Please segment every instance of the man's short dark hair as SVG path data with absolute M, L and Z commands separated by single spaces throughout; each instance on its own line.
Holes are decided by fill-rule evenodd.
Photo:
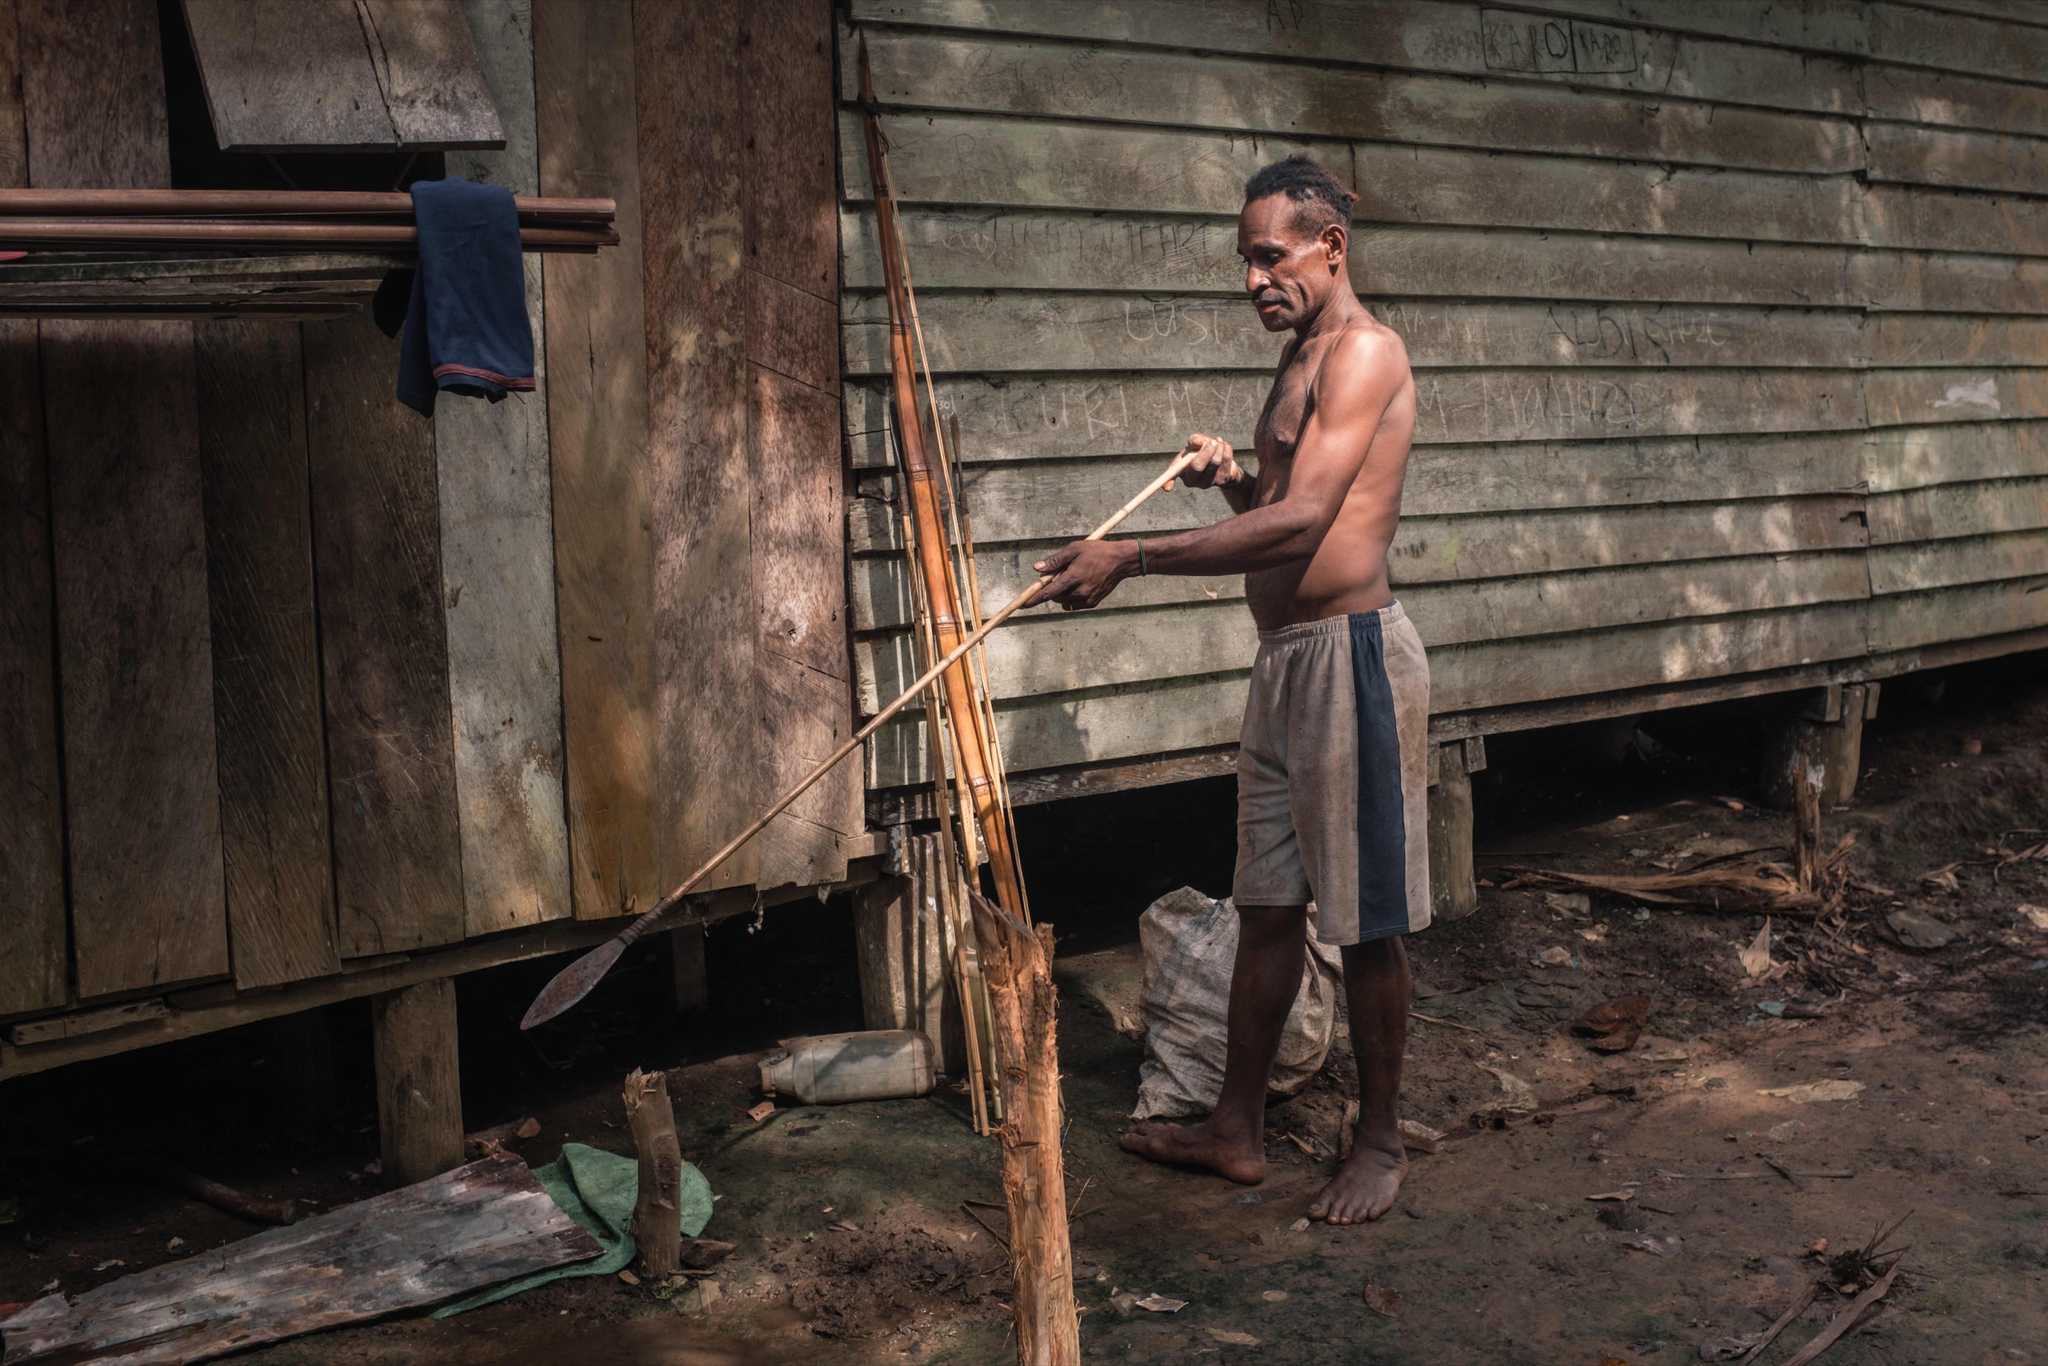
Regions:
M 1313 234 L 1332 224 L 1348 225 L 1356 194 L 1343 188 L 1330 172 L 1306 155 L 1296 154 L 1269 165 L 1255 173 L 1246 183 L 1244 197 L 1246 204 L 1274 195 L 1284 195 L 1296 205 L 1294 228 L 1306 234 Z

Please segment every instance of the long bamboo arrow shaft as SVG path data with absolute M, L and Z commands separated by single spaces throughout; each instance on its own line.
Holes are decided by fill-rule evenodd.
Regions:
M 775 801 L 762 815 L 708 858 L 704 864 L 612 939 L 583 955 L 555 977 L 533 1002 L 521 1023 L 522 1030 L 542 1023 L 573 1007 L 597 984 L 627 947 L 656 928 L 694 888 L 844 759 L 1018 610 L 1049 580 L 1042 577 L 1028 586 L 937 661 L 838 748 Z M 1194 454 L 1184 449 L 1142 490 L 1085 538 L 1101 540 L 1182 472 Z

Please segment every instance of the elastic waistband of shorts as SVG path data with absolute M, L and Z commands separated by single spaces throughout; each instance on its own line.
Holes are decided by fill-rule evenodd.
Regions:
M 1374 612 L 1341 615 L 1258 632 L 1258 638 L 1261 645 L 1286 644 L 1325 636 L 1348 635 L 1355 617 L 1376 616 L 1383 628 L 1406 620 L 1405 610 L 1397 599 Z

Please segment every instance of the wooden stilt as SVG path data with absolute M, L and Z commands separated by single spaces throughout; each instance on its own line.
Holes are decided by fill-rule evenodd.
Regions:
M 638 1189 L 632 1224 L 642 1274 L 654 1281 L 676 1274 L 680 1264 L 680 1188 L 682 1157 L 665 1073 L 635 1070 L 626 1076 L 623 1086 L 624 1105 L 638 1163 Z
M 385 1179 L 394 1186 L 410 1185 L 459 1166 L 464 1159 L 454 983 L 443 977 L 370 998 L 381 1154 Z
M 1435 766 L 1437 779 L 1428 792 L 1428 844 L 1433 918 L 1442 921 L 1458 920 L 1475 912 L 1478 904 L 1473 855 L 1474 826 L 1471 784 L 1462 740 L 1438 746 Z
M 707 1009 L 709 1002 L 708 975 L 706 957 L 706 937 L 702 925 L 688 924 L 668 934 L 673 978 L 674 1002 L 678 1014 L 692 1014 Z
M 994 1023 L 993 1033 L 1006 1105 L 1000 1137 L 1014 1279 L 1013 1309 L 1019 1361 L 1033 1366 L 1078 1366 L 1080 1355 L 1063 1168 L 1063 1111 L 1056 1032 L 1056 993 L 1051 974 L 1053 943 L 1050 925 L 1030 927 L 977 893 L 970 898 Z
M 1820 822 L 1822 791 L 1828 777 L 1825 760 L 1825 739 L 1817 728 L 1804 729 L 1795 748 L 1794 770 L 1791 779 L 1794 820 L 1794 853 L 1795 875 L 1799 889 L 1804 892 L 1820 891 L 1823 865 Z
M 1825 806 L 1846 804 L 1853 799 L 1859 777 L 1863 726 L 1876 703 L 1877 684 L 1843 684 L 1817 690 L 1798 711 L 1784 716 L 1777 724 L 1765 748 L 1761 785 L 1765 801 L 1780 808 L 1796 806 L 1798 786 L 1806 767 L 1817 762 L 1821 770 L 1820 803 Z
M 855 907 L 856 948 L 865 1026 L 871 1029 L 918 1029 L 933 1041 L 946 1071 L 958 1071 L 964 1058 L 958 1014 L 946 1009 L 947 970 L 936 879 L 944 865 L 936 833 L 904 836 L 902 870 L 863 888 Z

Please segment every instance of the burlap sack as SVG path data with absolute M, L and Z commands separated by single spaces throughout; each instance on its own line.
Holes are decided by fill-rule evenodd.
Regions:
M 1217 902 L 1189 887 L 1159 898 L 1141 917 L 1140 931 L 1144 965 L 1142 1010 L 1146 1031 L 1134 1119 L 1206 1115 L 1221 1091 L 1226 1046 L 1228 997 L 1240 922 L 1229 900 Z M 1333 1035 L 1342 980 L 1339 951 L 1316 941 L 1312 915 L 1307 930 L 1309 949 L 1300 989 L 1287 1019 L 1268 1091 L 1283 1096 L 1298 1094 L 1322 1067 Z

